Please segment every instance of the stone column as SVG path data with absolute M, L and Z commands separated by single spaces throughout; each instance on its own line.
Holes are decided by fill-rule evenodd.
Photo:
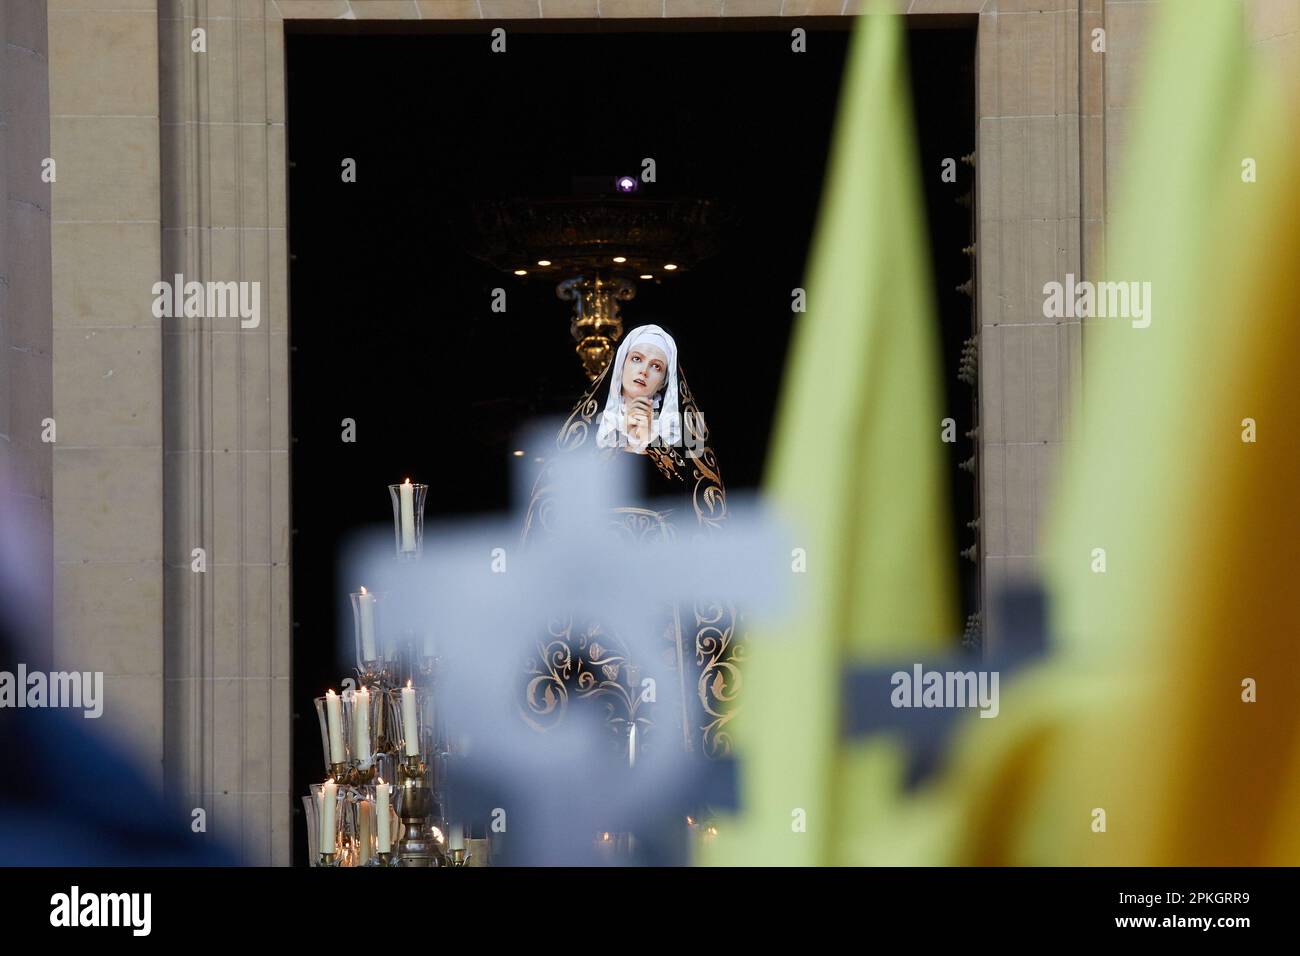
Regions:
M 1077 320 L 1043 318 L 1043 284 L 1083 273 L 1084 198 L 1080 175 L 1082 109 L 1079 70 L 1081 13 L 1075 0 L 989 0 L 980 16 L 978 43 L 977 233 L 981 435 L 981 498 L 985 647 L 996 648 L 999 624 L 993 602 L 1006 583 L 1035 574 L 1053 468 L 1067 434 L 1068 412 L 1076 389 L 1080 365 L 1081 328 Z
M 283 29 L 272 3 L 164 0 L 157 23 L 162 97 L 162 272 L 189 280 L 259 283 L 260 324 L 243 328 L 239 317 L 171 320 L 163 329 L 163 410 L 166 582 L 166 760 L 168 789 L 209 813 L 210 829 L 224 836 L 248 864 L 288 864 L 290 841 L 290 634 L 287 284 Z M 195 548 L 203 548 L 207 571 L 194 572 Z

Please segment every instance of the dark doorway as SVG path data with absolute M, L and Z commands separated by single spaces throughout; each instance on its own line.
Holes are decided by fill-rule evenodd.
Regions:
M 471 32 L 404 34 L 339 33 L 340 25 L 298 24 L 287 38 L 293 479 L 294 863 L 307 858 L 300 797 L 323 773 L 313 698 L 351 672 L 351 661 L 331 650 L 352 625 L 345 584 L 336 579 L 338 544 L 354 530 L 392 521 L 386 484 L 410 475 L 431 485 L 426 519 L 522 507 L 509 499 L 512 435 L 528 419 L 566 413 L 587 385 L 568 334 L 568 307 L 547 283 L 518 280 L 469 258 L 455 232 L 451 212 L 467 197 L 562 195 L 573 189 L 574 177 L 638 174 L 645 156 L 656 160 L 658 193 L 720 198 L 735 203 L 743 224 L 720 254 L 691 272 L 642 288 L 623 310 L 625 328 L 655 321 L 676 334 L 683 366 L 708 420 L 728 488 L 758 486 L 791 327 L 791 289 L 802 285 L 851 24 L 832 21 L 669 21 L 646 33 L 601 23 L 507 23 L 509 54 L 492 55 L 483 22 Z M 948 409 L 962 434 L 973 425 L 972 391 L 957 379 L 962 342 L 972 334 L 971 299 L 955 289 L 970 275 L 971 208 L 954 201 L 973 187 L 971 171 L 960 164 L 957 184 L 940 182 L 941 161 L 974 150 L 974 28 L 917 29 L 910 33 L 913 82 L 943 337 Z M 957 557 L 975 513 L 973 480 L 955 467 L 972 447 L 964 438 L 950 448 L 953 495 L 953 559 L 962 576 L 964 613 L 976 607 L 975 565 Z M 808 53 L 790 54 L 790 28 L 808 28 Z M 495 287 L 509 290 L 506 314 L 489 309 Z M 356 160 L 356 183 L 341 181 L 343 159 Z M 341 441 L 344 418 L 356 421 L 356 443 Z

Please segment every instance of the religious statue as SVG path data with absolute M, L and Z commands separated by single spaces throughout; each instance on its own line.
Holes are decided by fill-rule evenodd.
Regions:
M 519 709 L 530 725 L 543 731 L 559 723 L 573 705 L 602 706 L 604 721 L 634 759 L 637 746 L 683 746 L 688 752 L 716 756 L 730 751 L 729 723 L 739 685 L 742 646 L 736 640 L 736 610 L 724 598 L 687 605 L 647 595 L 648 611 L 662 627 L 664 661 L 674 678 L 672 688 L 658 688 L 650 701 L 641 684 L 638 662 L 631 659 L 625 644 L 601 622 L 570 617 L 549 621 L 527 666 L 527 682 Z M 601 463 L 631 453 L 645 461 L 646 496 L 611 510 L 610 527 L 639 541 L 718 532 L 727 515 L 726 494 L 705 421 L 685 378 L 672 335 L 656 325 L 644 325 L 627 333 L 610 364 L 574 408 L 557 435 L 553 457 L 595 444 Z M 523 531 L 523 544 L 547 530 L 550 465 L 546 464 L 534 484 Z

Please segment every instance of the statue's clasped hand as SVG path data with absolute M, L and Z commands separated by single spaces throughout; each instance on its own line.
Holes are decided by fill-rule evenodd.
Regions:
M 650 398 L 645 397 L 638 397 L 630 401 L 627 407 L 626 422 L 626 430 L 632 444 L 644 447 L 651 441 L 653 408 Z

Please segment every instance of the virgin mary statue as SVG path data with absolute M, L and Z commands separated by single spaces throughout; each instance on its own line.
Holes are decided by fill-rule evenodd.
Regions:
M 681 746 L 689 752 L 716 756 L 730 751 L 728 725 L 739 686 L 740 645 L 736 641 L 736 609 L 723 600 L 682 604 L 649 596 L 647 610 L 662 635 L 662 662 L 673 675 L 673 688 L 659 688 L 652 701 L 645 699 L 639 676 L 640 667 L 618 635 L 600 622 L 571 616 L 550 620 L 527 664 L 527 683 L 519 706 L 525 720 L 541 732 L 557 725 L 574 706 L 598 706 L 612 735 L 630 742 L 632 755 L 637 746 Z M 550 459 L 594 446 L 602 468 L 615 464 L 615 456 L 635 454 L 644 462 L 646 497 L 612 509 L 608 520 L 617 531 L 639 541 L 676 538 L 679 534 L 717 533 L 727 516 L 726 494 L 704 418 L 687 383 L 672 335 L 657 325 L 644 325 L 627 333 L 610 364 L 574 408 L 556 436 L 556 446 L 534 484 L 523 531 L 523 546 L 549 528 L 548 499 L 552 491 Z

